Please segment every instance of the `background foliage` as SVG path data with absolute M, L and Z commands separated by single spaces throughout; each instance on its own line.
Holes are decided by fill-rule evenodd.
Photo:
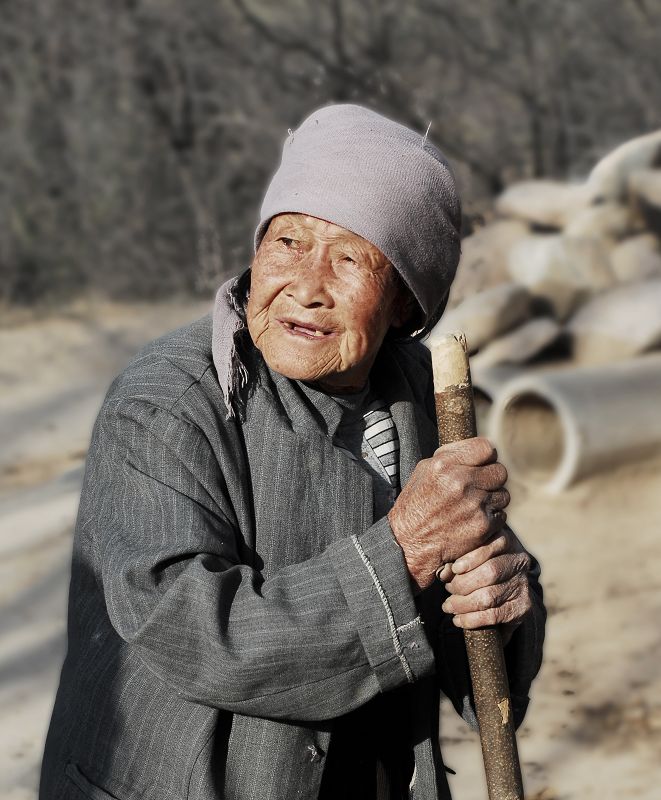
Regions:
M 453 161 L 466 201 L 467 227 L 488 208 L 490 198 L 513 180 L 544 175 L 570 179 L 581 176 L 603 151 L 624 139 L 661 126 L 661 4 L 643 0 L 470 0 L 355 1 L 251 0 L 64 0 L 0 0 L 0 300 L 8 303 L 58 299 L 85 290 L 115 297 L 149 297 L 176 292 L 204 293 L 248 262 L 258 203 L 286 135 L 312 108 L 331 101 L 355 101 L 367 104 L 424 132 L 431 120 L 431 136 Z

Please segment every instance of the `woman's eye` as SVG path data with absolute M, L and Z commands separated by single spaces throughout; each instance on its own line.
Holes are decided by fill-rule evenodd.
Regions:
M 284 246 L 288 249 L 298 249 L 298 241 L 292 238 L 286 237 L 279 237 L 279 241 L 283 243 Z
M 354 259 L 347 255 L 345 255 L 342 260 L 348 263 L 354 264 L 356 263 Z

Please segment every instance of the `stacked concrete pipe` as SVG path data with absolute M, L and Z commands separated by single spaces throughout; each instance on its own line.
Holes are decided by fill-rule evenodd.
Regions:
M 516 377 L 524 373 L 519 365 L 496 365 L 492 367 L 475 369 L 471 362 L 471 369 L 475 411 L 478 435 L 491 437 L 491 426 L 490 421 L 494 400 L 501 391 L 503 386 Z
M 627 361 L 600 367 L 566 368 L 522 374 L 501 386 L 495 397 L 489 420 L 489 435 L 496 442 L 500 458 L 513 476 L 530 485 L 541 487 L 551 492 L 560 492 L 581 478 L 625 461 L 632 460 L 661 450 L 661 352 Z

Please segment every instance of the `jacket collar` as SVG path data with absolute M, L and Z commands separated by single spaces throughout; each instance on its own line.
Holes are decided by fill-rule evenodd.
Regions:
M 389 405 L 400 440 L 400 480 L 402 487 L 408 481 L 416 465 L 420 459 L 431 455 L 429 442 L 436 441 L 436 424 L 427 414 L 425 402 L 426 391 L 431 389 L 430 374 L 407 350 L 411 345 L 385 342 L 373 369 L 373 384 L 376 391 Z
M 400 440 L 400 481 L 402 486 L 408 481 L 416 465 L 421 458 L 430 456 L 433 451 L 429 443 L 436 441 L 436 425 L 427 413 L 424 396 L 427 389 L 431 390 L 430 374 L 414 359 L 410 358 L 405 346 L 387 342 L 383 345 L 370 375 L 370 379 L 375 393 L 389 405 Z M 282 415 L 286 417 L 292 429 L 301 436 L 313 438 L 321 435 L 331 441 L 342 418 L 342 407 L 330 397 L 321 392 L 310 390 L 303 384 L 270 370 L 258 353 L 261 392 L 268 395 L 270 403 L 279 403 Z

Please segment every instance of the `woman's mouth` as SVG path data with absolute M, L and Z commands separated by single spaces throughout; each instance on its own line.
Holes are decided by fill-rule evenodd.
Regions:
M 280 319 L 278 321 L 289 334 L 309 339 L 321 339 L 329 337 L 333 335 L 334 331 L 322 328 L 318 328 L 311 324 L 289 319 Z

